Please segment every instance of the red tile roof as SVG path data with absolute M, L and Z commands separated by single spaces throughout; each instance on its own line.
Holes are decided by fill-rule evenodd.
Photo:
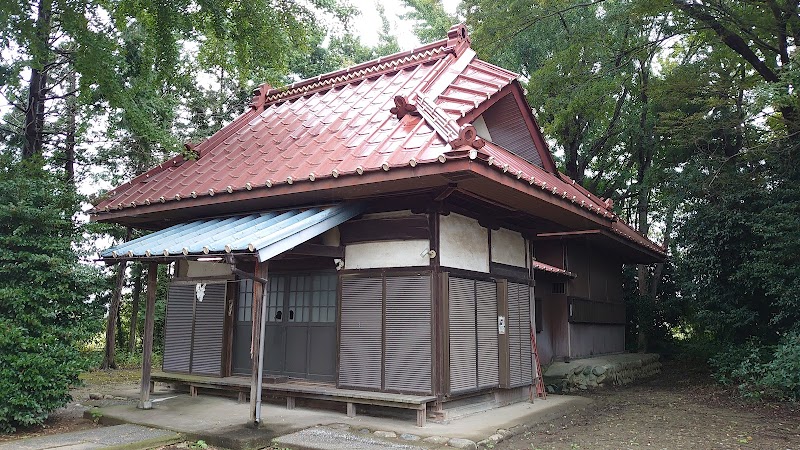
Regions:
M 534 260 L 533 265 L 534 270 L 542 271 L 558 275 L 567 276 L 565 277 L 575 278 L 576 274 L 567 270 L 550 265 Z
M 145 208 L 154 203 L 176 203 L 175 209 L 199 197 L 223 196 L 236 191 L 267 189 L 280 184 L 310 183 L 323 178 L 336 178 L 464 158 L 482 160 L 513 178 L 539 187 L 549 195 L 589 211 L 601 222 L 623 237 L 659 252 L 663 250 L 616 219 L 611 208 L 601 200 L 561 174 L 549 172 L 524 160 L 503 148 L 478 138 L 472 125 L 458 121 L 516 81 L 516 74 L 477 59 L 469 46 L 469 40 L 462 25 L 453 27 L 445 40 L 276 89 L 263 85 L 257 90 L 250 109 L 207 140 L 192 148 L 200 156 L 194 161 L 178 156 L 112 190 L 92 212 L 95 219 L 103 219 L 103 213 Z

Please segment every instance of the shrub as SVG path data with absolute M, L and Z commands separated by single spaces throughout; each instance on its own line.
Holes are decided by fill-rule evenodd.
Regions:
M 772 357 L 766 365 L 766 373 L 763 382 L 763 386 L 770 390 L 770 394 L 783 399 L 800 400 L 800 330 L 788 333 L 782 338 L 780 343 L 775 347 L 772 353 Z
M 736 385 L 743 397 L 764 398 L 783 400 L 800 400 L 800 331 L 793 331 L 785 334 L 777 345 L 765 345 L 756 339 L 749 340 L 744 346 L 730 347 L 711 358 L 710 362 L 714 370 L 714 376 L 721 384 Z
M 12 432 L 18 427 L 42 423 L 49 413 L 69 401 L 69 387 L 78 383 L 78 374 L 87 367 L 88 359 L 79 349 L 89 337 L 100 330 L 102 307 L 89 300 L 97 278 L 95 271 L 80 262 L 72 245 L 79 234 L 72 217 L 77 208 L 76 197 L 70 188 L 62 183 L 53 175 L 33 165 L 9 162 L 4 156 L 0 171 L 0 400 L 0 432 Z

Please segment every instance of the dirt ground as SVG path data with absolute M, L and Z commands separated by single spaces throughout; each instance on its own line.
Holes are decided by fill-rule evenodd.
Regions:
M 709 374 L 699 366 L 682 362 L 668 362 L 658 377 L 622 387 L 609 387 L 583 393 L 595 401 L 589 408 L 537 426 L 536 430 L 497 444 L 496 449 L 570 449 L 638 449 L 646 447 L 656 449 L 800 449 L 800 404 L 772 403 L 742 400 L 732 391 L 714 384 Z M 82 375 L 85 386 L 73 390 L 74 400 L 54 413 L 44 426 L 21 430 L 12 435 L 0 435 L 0 443 L 13 439 L 80 430 L 98 426 L 90 419 L 82 418 L 91 394 L 123 389 L 138 389 L 139 370 L 125 369 L 110 372 L 94 371 Z M 195 443 L 183 443 L 169 448 L 199 448 Z
M 501 442 L 494 448 L 503 450 L 516 449 L 638 449 L 642 448 L 665 449 L 800 449 L 800 404 L 779 404 L 738 399 L 734 391 L 715 385 L 709 374 L 698 366 L 684 362 L 667 362 L 658 377 L 622 387 L 609 387 L 582 394 L 595 400 L 589 408 L 537 426 L 537 430 Z

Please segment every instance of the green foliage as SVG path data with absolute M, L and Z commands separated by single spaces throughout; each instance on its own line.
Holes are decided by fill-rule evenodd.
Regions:
M 693 306 L 698 329 L 710 332 L 722 342 L 743 343 L 750 337 L 756 337 L 768 344 L 774 344 L 782 333 L 788 332 L 800 318 L 800 273 L 795 262 L 800 246 L 800 203 L 797 199 L 800 189 L 793 177 L 784 175 L 787 169 L 782 161 L 773 157 L 780 154 L 783 143 L 766 144 L 769 152 L 741 155 L 715 169 L 713 186 L 702 184 L 710 167 L 697 169 L 698 190 L 695 200 L 686 204 L 686 214 L 681 220 L 678 240 L 682 247 L 678 260 L 681 291 Z
M 447 13 L 443 5 L 442 0 L 403 0 L 404 4 L 412 10 L 402 15 L 401 18 L 413 21 L 413 29 L 414 33 L 422 43 L 426 43 L 436 41 L 444 38 L 451 27 L 459 22 L 458 18 Z
M 741 346 L 728 347 L 711 358 L 710 362 L 715 371 L 714 376 L 721 383 L 736 386 L 742 395 L 747 397 L 786 400 L 800 400 L 800 331 L 793 331 L 784 335 L 777 345 L 766 345 L 754 337 Z
M 96 287 L 97 275 L 95 270 L 80 262 L 72 246 L 80 231 L 73 221 L 72 216 L 77 198 L 72 190 L 53 175 L 39 168 L 41 163 L 18 163 L 3 153 L 0 174 L 0 399 L 0 432 L 10 432 L 19 427 L 41 423 L 52 410 L 68 402 L 70 386 L 78 384 L 78 374 L 87 368 L 88 359 L 80 350 L 84 343 L 101 328 L 102 306 L 91 297 Z
M 203 440 L 196 440 L 198 441 L 189 444 L 189 448 L 194 449 L 206 449 L 208 448 L 208 444 Z
M 92 420 L 95 424 L 99 423 L 100 419 L 104 416 L 103 415 L 102 411 L 98 408 L 91 408 L 89 411 L 92 418 Z

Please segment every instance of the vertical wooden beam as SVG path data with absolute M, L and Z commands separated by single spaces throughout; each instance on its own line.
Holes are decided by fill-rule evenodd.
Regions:
M 510 376 L 510 365 L 509 328 L 508 288 L 508 279 L 498 279 L 496 283 L 497 289 L 498 311 L 498 315 L 505 318 L 506 329 L 504 334 L 498 334 L 499 368 L 499 382 L 501 388 L 509 388 L 511 383 Z
M 260 348 L 262 321 L 265 319 L 261 313 L 265 287 L 261 282 L 254 280 L 253 285 L 252 320 L 251 357 L 252 357 L 251 376 L 250 409 L 250 424 L 257 425 L 258 416 L 257 411 L 260 406 L 259 385 L 263 382 L 260 378 L 259 373 L 259 368 L 260 360 L 264 356 L 260 354 Z M 263 279 L 267 279 L 268 273 L 268 266 L 267 262 L 256 262 L 254 272 L 255 276 Z
M 154 324 L 154 316 L 157 288 L 158 262 L 151 262 L 148 267 L 147 290 L 143 343 L 142 370 L 142 376 L 140 388 L 140 400 L 138 404 L 138 408 L 143 409 L 152 409 L 152 403 L 150 399 L 151 385 L 151 373 L 152 355 Z

